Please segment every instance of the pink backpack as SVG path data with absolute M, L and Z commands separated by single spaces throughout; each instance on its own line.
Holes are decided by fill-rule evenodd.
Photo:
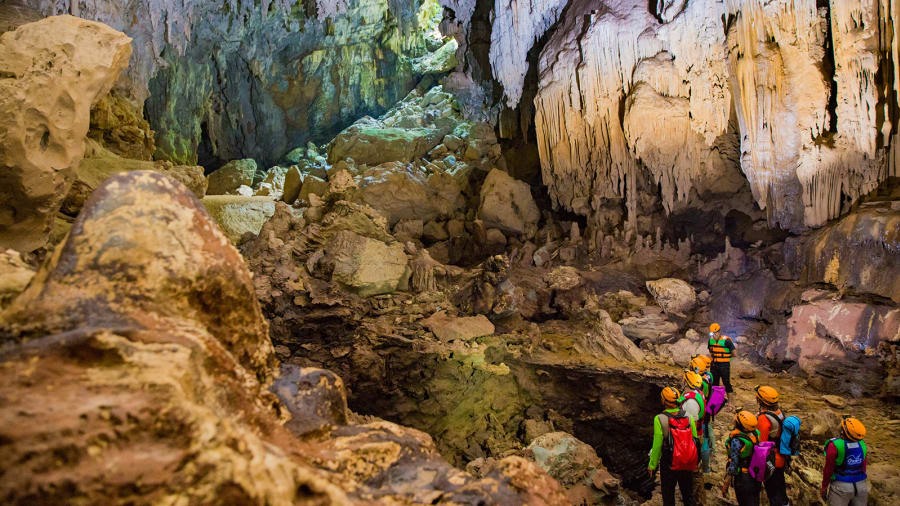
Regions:
M 773 474 L 775 467 L 775 443 L 771 441 L 760 441 L 753 448 L 750 463 L 748 467 L 748 474 L 758 482 L 764 482 Z
M 706 403 L 706 407 L 705 411 L 707 415 L 714 416 L 719 413 L 726 403 L 726 392 L 724 386 L 712 386 L 709 398 Z

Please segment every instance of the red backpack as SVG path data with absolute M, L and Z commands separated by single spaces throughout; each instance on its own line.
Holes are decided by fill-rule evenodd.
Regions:
M 671 456 L 671 462 L 670 469 L 674 471 L 697 471 L 699 462 L 699 444 L 692 431 L 690 418 L 681 413 L 674 415 L 666 413 L 661 420 L 664 435 L 668 431 L 668 435 L 665 445 L 666 453 Z

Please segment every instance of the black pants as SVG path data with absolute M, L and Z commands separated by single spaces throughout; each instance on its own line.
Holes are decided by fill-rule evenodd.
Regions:
M 711 369 L 713 376 L 714 385 L 724 384 L 727 393 L 733 392 L 730 377 L 730 362 L 712 362 Z
M 785 506 L 789 504 L 786 492 L 785 469 L 781 468 L 782 469 L 776 469 L 770 478 L 765 483 L 765 490 L 771 506 Z
M 686 506 L 694 506 L 693 493 L 693 486 L 694 472 L 690 471 L 676 471 L 668 470 L 664 465 L 660 467 L 660 477 L 663 506 L 675 506 L 675 491 L 676 483 L 680 490 L 683 504 Z
M 752 478 L 748 473 L 742 473 L 734 478 L 733 486 L 737 500 L 739 506 L 760 506 L 760 501 L 761 483 Z

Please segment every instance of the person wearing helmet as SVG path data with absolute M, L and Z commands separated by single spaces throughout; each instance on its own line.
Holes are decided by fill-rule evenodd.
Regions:
M 667 452 L 668 461 L 663 456 L 664 439 L 668 439 L 668 421 L 671 416 L 678 416 L 681 412 L 679 407 L 680 393 L 676 388 L 670 386 L 663 388 L 660 395 L 664 411 L 654 417 L 653 428 L 653 440 L 648 467 L 648 475 L 653 477 L 659 468 L 660 474 L 660 481 L 663 506 L 674 506 L 676 484 L 680 491 L 683 504 L 688 505 L 694 504 L 693 493 L 693 473 L 689 471 L 677 471 L 670 469 L 671 463 L 671 452 Z M 694 420 L 689 418 L 691 429 L 696 439 L 697 433 Z
M 770 386 L 757 386 L 755 389 L 759 412 L 757 416 L 759 437 L 759 441 L 772 441 L 778 443 L 781 435 L 782 427 L 785 416 L 779 406 L 779 395 L 776 389 Z M 771 506 L 783 506 L 789 504 L 786 491 L 785 473 L 786 461 L 785 457 L 776 451 L 775 456 L 775 469 L 772 475 L 765 483 L 766 494 Z
M 696 423 L 700 424 L 705 413 L 705 398 L 702 392 L 702 387 L 703 381 L 701 376 L 692 370 L 685 370 L 683 373 L 683 394 L 680 400 L 682 410 L 686 415 L 691 417 Z
M 733 485 L 737 501 L 739 506 L 759 506 L 761 487 L 760 483 L 750 476 L 748 470 L 754 447 L 759 441 L 757 427 L 758 423 L 757 418 L 754 414 L 743 409 L 734 416 L 734 428 L 725 443 L 728 450 L 728 462 L 726 466 L 726 475 L 722 487 L 722 496 L 727 498 L 729 488 Z
M 824 452 L 826 459 L 820 493 L 821 497 L 826 500 L 829 506 L 863 506 L 867 504 L 867 500 L 869 488 L 866 471 L 868 459 L 868 449 L 864 439 L 866 432 L 864 425 L 858 419 L 851 417 L 845 417 L 842 422 L 841 429 L 841 437 L 831 439 L 826 443 Z
M 712 417 L 704 412 L 702 426 L 701 469 L 703 473 L 708 474 L 711 472 L 710 460 L 714 447 L 713 427 L 714 425 Z M 690 368 L 701 376 L 702 380 L 702 391 L 704 399 L 708 400 L 712 389 L 713 380 L 712 375 L 709 370 L 712 360 L 709 356 L 701 355 L 695 355 L 691 357 Z
M 730 380 L 730 362 L 735 350 L 735 345 L 731 338 L 727 336 L 721 335 L 721 326 L 717 323 L 712 323 L 709 327 L 708 349 L 712 358 L 711 371 L 716 384 L 722 383 L 725 387 L 727 393 L 734 392 Z
M 699 374 L 703 380 L 703 384 L 702 389 L 704 397 L 708 399 L 713 383 L 713 376 L 709 369 L 712 362 L 712 358 L 705 355 L 692 355 L 690 363 L 690 369 Z

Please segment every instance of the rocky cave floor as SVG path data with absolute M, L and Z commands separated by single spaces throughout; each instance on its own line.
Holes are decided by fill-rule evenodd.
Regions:
M 624 204 L 612 202 L 594 222 L 555 211 L 517 159 L 516 148 L 498 139 L 492 126 L 463 118 L 457 98 L 430 77 L 378 118 L 362 117 L 325 144 L 300 146 L 266 171 L 251 160 L 235 160 L 214 171 L 140 158 L 126 134 L 113 143 L 102 132 L 134 132 L 134 117 L 92 126 L 86 149 L 40 247 L 23 255 L 11 248 L 0 256 L 0 365 L 4 379 L 0 388 L 0 501 L 12 504 L 342 504 L 661 504 L 645 472 L 660 387 L 678 382 L 692 354 L 705 352 L 705 327 L 716 320 L 738 345 L 732 375 L 736 390 L 727 409 L 755 407 L 752 386 L 769 383 L 781 392 L 783 409 L 803 419 L 803 449 L 788 474 L 789 494 L 797 505 L 816 503 L 824 441 L 837 434 L 841 413 L 854 414 L 869 428 L 871 504 L 888 505 L 900 502 L 900 416 L 896 411 L 900 380 L 900 183 L 889 179 L 841 217 L 816 230 L 790 234 L 769 230 L 759 209 L 709 221 L 715 203 L 669 216 L 658 196 L 647 193 L 638 222 L 628 226 Z M 726 413 L 715 419 L 718 446 L 705 504 L 734 504 L 717 496 L 724 465 L 720 446 L 731 420 Z M 94 79 L 111 85 L 121 69 L 112 64 Z M 716 198 L 752 202 L 747 187 Z M 95 84 L 108 112 L 112 100 Z

